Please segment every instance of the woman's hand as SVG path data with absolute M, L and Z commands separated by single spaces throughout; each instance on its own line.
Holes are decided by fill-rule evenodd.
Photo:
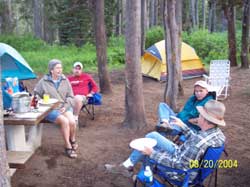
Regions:
M 60 113 L 63 114 L 66 110 L 65 106 L 64 108 L 63 106 L 60 110 Z

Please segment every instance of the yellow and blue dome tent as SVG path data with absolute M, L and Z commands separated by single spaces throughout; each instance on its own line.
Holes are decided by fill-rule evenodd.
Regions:
M 141 59 L 141 64 L 142 74 L 156 79 L 162 81 L 166 80 L 166 63 L 165 44 L 165 40 L 156 43 L 147 49 Z M 192 78 L 202 76 L 205 72 L 204 66 L 203 65 L 200 59 L 197 55 L 194 49 L 186 43 L 182 42 L 181 54 L 181 58 L 182 74 L 184 79 Z

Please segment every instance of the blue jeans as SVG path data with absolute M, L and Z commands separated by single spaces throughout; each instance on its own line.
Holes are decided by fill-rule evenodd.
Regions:
M 157 125 L 161 125 L 159 124 L 164 120 L 168 120 L 166 121 L 171 122 L 170 116 L 176 116 L 177 114 L 165 103 L 160 103 L 158 107 L 158 112 L 159 120 Z M 170 126 L 174 129 L 173 130 L 171 134 L 172 135 L 177 135 L 181 132 L 181 128 L 179 126 L 171 124 L 173 126 Z
M 170 153 L 168 154 L 173 154 L 175 152 L 176 146 L 173 142 L 169 140 L 157 132 L 153 131 L 154 132 L 149 133 L 144 137 L 149 138 L 151 138 L 156 140 L 157 142 L 156 146 L 153 148 L 156 150 L 164 151 Z M 134 165 L 138 163 L 140 161 L 142 161 L 147 157 L 140 152 L 141 151 L 133 150 L 129 157 L 131 161 Z
M 170 121 L 170 116 L 176 116 L 177 114 L 165 103 L 160 103 L 158 107 L 158 113 L 159 119 L 159 123 L 161 123 L 163 119 Z
M 56 120 L 61 114 L 61 112 L 57 109 L 55 109 L 53 110 L 44 118 L 50 122 L 54 123 Z M 73 110 L 71 107 L 66 110 L 72 112 L 73 112 Z

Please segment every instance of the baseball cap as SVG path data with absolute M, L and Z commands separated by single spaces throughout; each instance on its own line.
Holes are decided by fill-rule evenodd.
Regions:
M 80 66 L 80 67 L 82 70 L 83 66 L 81 62 L 75 62 L 73 65 L 74 68 L 78 66 Z

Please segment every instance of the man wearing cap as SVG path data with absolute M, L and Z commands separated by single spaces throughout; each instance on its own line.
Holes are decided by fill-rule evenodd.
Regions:
M 119 165 L 114 165 L 106 164 L 105 166 L 107 171 L 113 173 L 120 174 L 124 176 L 128 177 L 132 175 L 132 169 L 139 161 L 143 161 L 145 158 L 147 156 L 154 160 L 158 163 L 169 167 L 179 169 L 186 170 L 190 169 L 190 162 L 194 160 L 199 160 L 202 158 L 208 147 L 220 147 L 224 144 L 225 140 L 225 136 L 220 129 L 219 126 L 226 126 L 224 119 L 225 108 L 224 104 L 218 101 L 214 100 L 210 100 L 203 106 L 197 106 L 197 110 L 198 110 L 200 114 L 198 120 L 198 125 L 201 130 L 195 133 L 185 124 L 178 118 L 174 119 L 174 123 L 180 127 L 186 137 L 186 141 L 182 145 L 178 145 L 174 143 L 170 140 L 163 136 L 157 132 L 153 132 L 149 133 L 144 137 L 154 139 L 157 143 L 154 148 L 145 146 L 143 150 L 133 150 L 128 159 Z M 197 173 L 191 177 L 193 180 Z
M 53 59 L 49 61 L 48 67 L 49 73 L 43 76 L 43 78 L 39 81 L 35 87 L 34 92 L 37 95 L 42 99 L 44 94 L 48 94 L 52 98 L 56 99 L 60 102 L 60 106 L 56 109 L 52 110 L 45 119 L 60 126 L 63 137 L 66 155 L 71 158 L 77 158 L 76 149 L 78 148 L 78 144 L 76 142 L 76 124 L 73 115 L 73 110 L 71 106 L 73 102 L 74 95 L 70 84 L 68 80 L 62 73 L 62 62 L 57 59 Z
M 98 91 L 98 88 L 95 82 L 92 77 L 88 74 L 87 73 L 83 73 L 83 66 L 81 62 L 75 62 L 73 65 L 73 74 L 72 76 L 68 76 L 68 80 L 70 81 L 73 91 L 74 95 L 75 95 L 74 100 L 74 111 L 73 111 L 75 118 L 76 122 L 78 119 L 78 117 L 82 107 L 87 102 L 87 98 L 92 96 L 92 95 Z
M 156 129 L 160 131 L 158 132 L 165 131 L 169 131 L 173 129 L 172 135 L 175 135 L 179 133 L 179 127 L 174 125 L 169 126 L 170 120 L 171 122 L 171 117 L 176 117 L 180 118 L 183 122 L 193 130 L 195 131 L 199 131 L 201 127 L 197 126 L 197 122 L 199 114 L 198 109 L 197 111 L 196 106 L 204 106 L 206 102 L 212 99 L 214 99 L 214 95 L 210 92 L 209 91 L 209 85 L 204 81 L 200 80 L 194 83 L 194 93 L 187 101 L 184 106 L 182 110 L 177 114 L 165 103 L 160 103 L 158 108 L 159 120 L 158 125 L 157 123 Z

